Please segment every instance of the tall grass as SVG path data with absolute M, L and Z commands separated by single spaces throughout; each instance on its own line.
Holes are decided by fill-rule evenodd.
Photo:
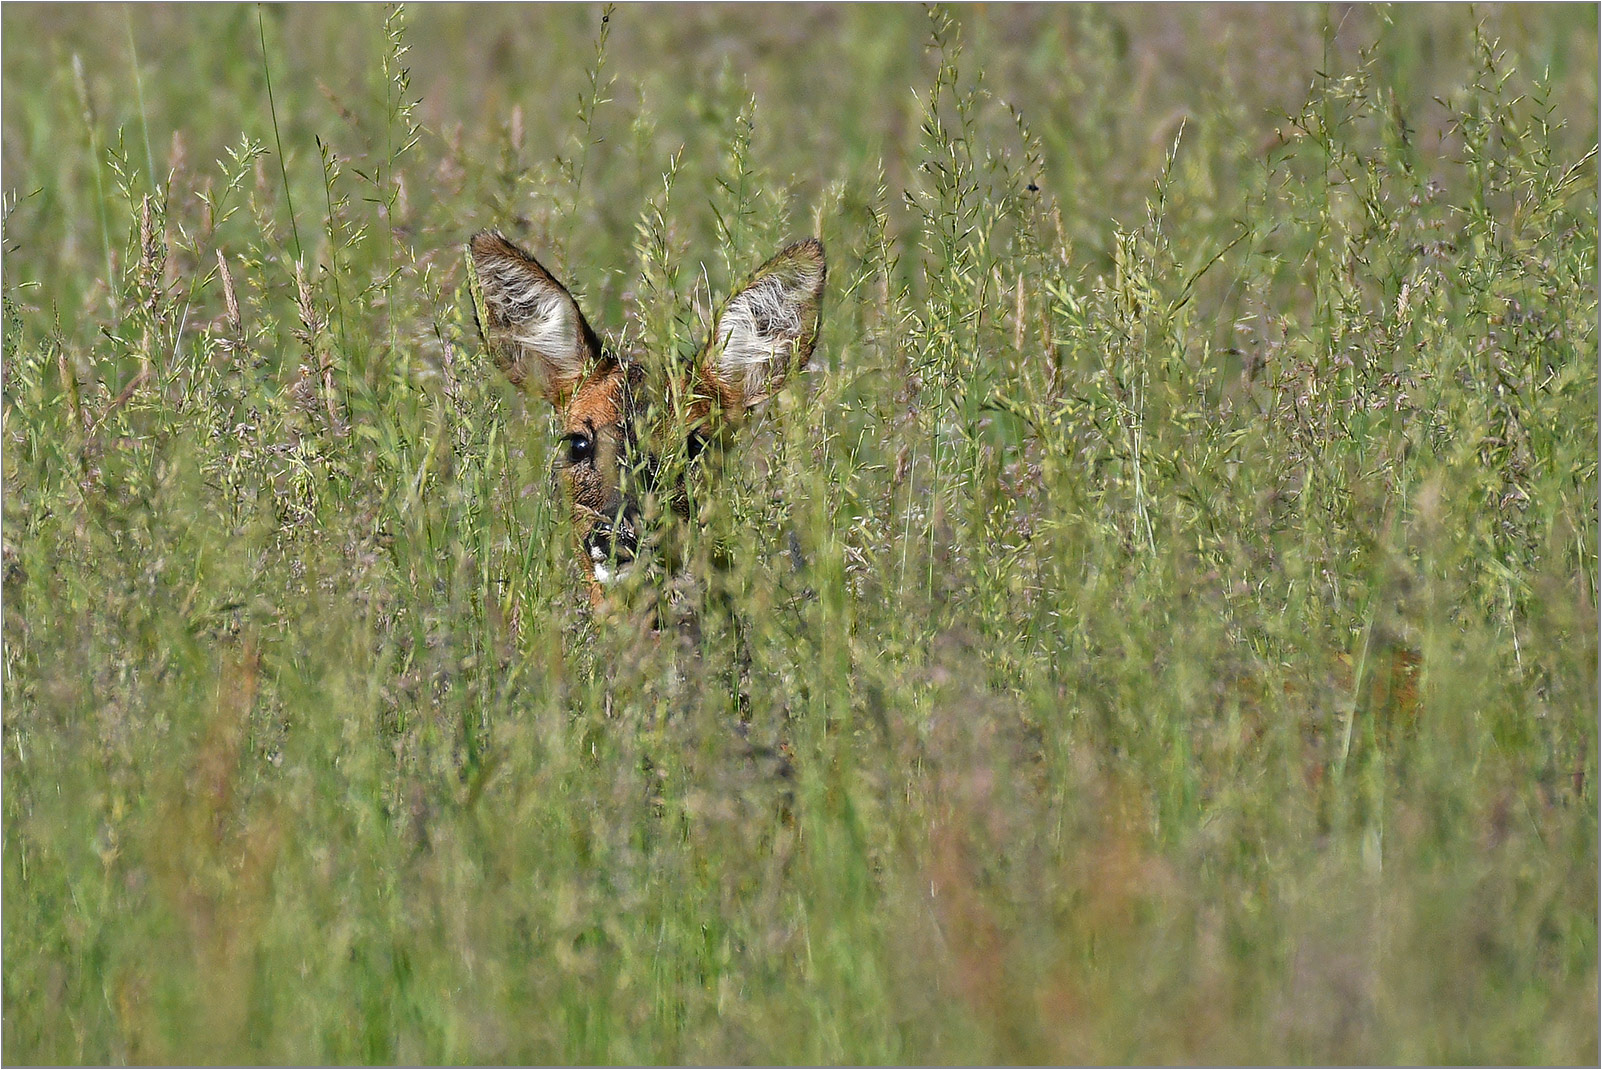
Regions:
M 1590 8 L 1190 11 L 1111 8 L 681 10 L 193 8 L 152 11 L 8 6 L 4 18 L 4 1058 L 19 1062 L 1589 1062 L 1597 1060 L 1598 359 L 1596 13 Z M 585 607 L 548 477 L 549 417 L 497 377 L 475 329 L 462 243 L 491 224 L 537 248 L 624 353 L 683 361 L 702 340 L 718 299 L 787 239 L 818 233 L 831 259 L 819 355 L 695 491 L 703 528 L 682 595 L 699 609 L 695 629 L 655 634 Z

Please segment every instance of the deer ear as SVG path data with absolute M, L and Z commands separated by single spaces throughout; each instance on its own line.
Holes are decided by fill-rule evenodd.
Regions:
M 570 293 L 530 255 L 492 230 L 474 235 L 469 246 L 473 267 L 479 280 L 487 322 L 479 325 L 499 367 L 513 383 L 538 392 L 559 408 L 564 405 L 588 365 L 600 357 L 600 344 Z
M 759 268 L 749 283 L 731 297 L 717 319 L 701 367 L 713 384 L 725 408 L 738 414 L 771 396 L 781 385 L 793 367 L 804 365 L 811 356 L 817 335 L 826 270 L 823 246 L 813 238 L 788 246 Z

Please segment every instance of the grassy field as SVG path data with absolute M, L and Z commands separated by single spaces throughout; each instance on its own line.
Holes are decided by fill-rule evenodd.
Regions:
M 1598 1062 L 1598 18 L 1595 6 L 1345 7 L 469 7 L 6 6 L 3 19 L 4 373 L 4 1060 L 9 1063 Z M 619 352 L 661 358 L 695 350 L 715 300 L 788 239 L 820 235 L 831 263 L 817 355 L 728 457 L 702 539 L 734 564 L 697 570 L 698 640 L 590 614 L 547 474 L 554 421 L 498 376 L 474 324 L 463 243 L 497 225 L 560 273 Z

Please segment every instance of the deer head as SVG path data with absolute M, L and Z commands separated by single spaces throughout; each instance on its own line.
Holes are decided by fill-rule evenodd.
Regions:
M 512 382 L 547 399 L 557 411 L 562 437 L 553 462 L 555 478 L 570 508 L 574 535 L 593 604 L 603 600 L 607 586 L 619 578 L 645 549 L 642 521 L 648 514 L 684 520 L 689 510 L 684 476 L 708 451 L 719 452 L 752 409 L 774 394 L 794 368 L 806 363 L 816 342 L 826 270 L 822 243 L 813 238 L 788 246 L 768 261 L 717 312 L 708 338 L 693 361 L 674 369 L 663 354 L 653 365 L 608 353 L 567 289 L 531 255 L 491 230 L 473 237 L 469 250 L 480 285 L 487 322 L 479 324 L 499 366 Z

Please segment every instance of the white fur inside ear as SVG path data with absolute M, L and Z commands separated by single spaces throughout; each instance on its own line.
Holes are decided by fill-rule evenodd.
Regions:
M 505 327 L 507 340 L 522 350 L 527 350 L 548 366 L 549 378 L 560 380 L 577 378 L 583 371 L 584 354 L 581 347 L 575 309 L 571 297 L 559 288 L 529 269 L 510 260 L 501 260 L 492 264 L 482 279 L 484 297 L 489 308 Z
M 807 292 L 794 283 L 816 283 L 816 278 L 788 281 L 776 273 L 762 278 L 738 294 L 727 306 L 719 323 L 717 338 L 718 350 L 717 367 L 721 378 L 740 386 L 744 396 L 755 399 L 766 393 L 774 360 L 787 361 L 792 348 L 800 339 L 805 329 L 801 313 Z

